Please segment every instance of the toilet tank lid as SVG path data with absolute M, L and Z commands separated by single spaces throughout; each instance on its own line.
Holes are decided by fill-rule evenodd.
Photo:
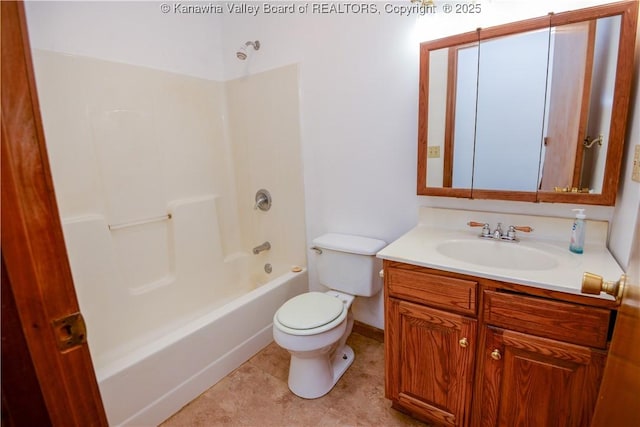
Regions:
M 336 233 L 328 233 L 318 237 L 313 240 L 313 245 L 319 248 L 332 250 L 356 254 L 363 255 L 374 255 L 386 246 L 386 242 L 378 239 L 360 236 Z

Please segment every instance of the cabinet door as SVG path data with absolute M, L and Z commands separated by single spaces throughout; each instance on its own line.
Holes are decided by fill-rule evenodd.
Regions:
M 487 327 L 485 345 L 479 356 L 484 364 L 483 373 L 482 390 L 476 401 L 478 405 L 475 409 L 482 426 L 530 426 L 534 427 L 553 426 L 588 426 L 591 419 L 601 379 L 606 356 L 604 352 L 586 347 L 496 328 Z
M 441 425 L 462 426 L 468 424 L 477 329 L 476 320 L 439 310 L 400 300 L 389 297 L 387 310 L 389 330 L 386 336 L 387 350 L 387 397 L 394 400 L 395 404 L 421 418 L 428 419 Z

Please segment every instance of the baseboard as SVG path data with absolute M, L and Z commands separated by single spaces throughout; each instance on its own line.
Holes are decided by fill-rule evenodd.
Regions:
M 384 340 L 384 330 L 382 330 L 373 326 L 363 323 L 359 321 L 355 320 L 354 323 L 352 332 L 358 333 L 358 334 L 382 343 Z

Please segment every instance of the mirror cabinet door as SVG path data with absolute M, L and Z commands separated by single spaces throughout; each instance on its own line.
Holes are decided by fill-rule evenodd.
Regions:
M 476 103 L 478 47 L 477 43 L 432 50 L 429 55 L 430 75 L 439 77 L 429 80 L 429 114 L 428 119 L 427 182 L 428 187 L 436 187 L 470 189 L 472 182 Z
M 589 96 L 586 130 L 579 141 L 582 154 L 578 168 L 577 182 L 575 186 L 588 189 L 592 192 L 598 194 L 602 193 L 603 189 L 606 156 L 610 139 L 609 130 L 611 125 L 616 73 L 616 66 L 618 59 L 621 17 L 617 15 L 596 20 L 593 48 L 593 59 L 591 85 Z
M 551 27 L 549 83 L 547 96 L 549 105 L 545 123 L 544 153 L 540 181 L 540 191 L 601 194 L 604 180 L 604 169 L 608 145 L 616 71 L 620 33 L 620 15 Z
M 480 57 L 478 71 L 478 88 L 475 155 L 473 174 L 473 192 L 484 190 L 519 192 L 531 192 L 530 200 L 535 200 L 535 194 L 537 190 L 542 142 L 542 131 L 545 114 L 545 99 L 547 80 L 547 64 L 549 41 L 549 25 L 544 28 L 480 41 Z
M 425 79 L 421 77 L 419 143 L 419 161 L 426 165 L 418 170 L 418 194 L 449 195 L 456 197 L 471 197 L 475 127 L 478 51 L 477 32 L 454 36 L 455 42 L 442 47 L 438 42 L 421 44 L 421 66 L 430 78 Z

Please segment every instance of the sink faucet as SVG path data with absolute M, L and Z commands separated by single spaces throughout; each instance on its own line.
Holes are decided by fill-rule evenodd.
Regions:
M 503 232 L 501 227 L 501 223 L 498 223 L 493 233 L 493 238 L 497 239 L 501 239 L 503 236 Z
M 260 245 L 253 248 L 252 250 L 253 254 L 257 254 L 256 255 L 271 248 L 270 242 L 266 241 Z
M 513 242 L 517 242 L 519 240 L 516 237 L 516 231 L 527 232 L 531 232 L 535 229 L 529 226 L 509 226 L 506 234 L 502 231 L 501 223 L 498 223 L 495 230 L 492 233 L 488 223 L 484 223 L 472 221 L 470 221 L 466 224 L 471 227 L 482 227 L 482 231 L 479 237 L 483 238 L 487 238 Z

